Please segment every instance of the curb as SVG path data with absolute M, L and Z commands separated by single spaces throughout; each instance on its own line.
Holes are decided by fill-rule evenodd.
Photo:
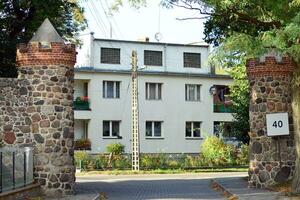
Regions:
M 216 191 L 222 194 L 226 199 L 231 200 L 237 200 L 240 198 L 237 195 L 232 193 L 228 190 L 222 185 L 215 180 L 216 179 L 211 179 L 211 187 Z

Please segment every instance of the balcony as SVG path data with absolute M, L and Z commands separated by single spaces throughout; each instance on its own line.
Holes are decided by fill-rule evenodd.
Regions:
M 73 103 L 74 110 L 91 110 L 90 107 L 90 105 L 88 97 L 77 97 L 75 101 Z
M 91 150 L 91 141 L 88 139 L 89 125 L 90 120 L 81 120 L 75 119 L 74 124 L 74 128 L 75 136 L 74 138 L 75 142 L 74 147 L 75 145 L 75 150 Z
M 220 85 L 214 85 L 212 90 L 213 98 L 213 112 L 216 113 L 231 113 L 233 112 L 232 107 L 232 101 L 230 98 L 230 90 L 228 86 Z

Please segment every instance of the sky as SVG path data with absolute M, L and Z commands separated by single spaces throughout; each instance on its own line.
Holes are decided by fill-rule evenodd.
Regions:
M 126 0 L 124 0 L 124 5 L 120 8 L 118 12 L 109 12 L 113 0 L 91 0 L 87 1 L 82 1 L 80 4 L 85 8 L 85 16 L 88 22 L 89 28 L 85 31 L 89 32 L 93 31 L 96 38 L 131 40 L 137 40 L 148 36 L 151 42 L 156 42 L 155 35 L 158 31 L 162 36 L 160 42 L 189 44 L 187 43 L 199 42 L 203 41 L 203 24 L 204 20 L 195 19 L 193 20 L 177 20 L 176 18 L 194 17 L 199 15 L 197 11 L 193 11 L 182 8 L 173 8 L 169 9 L 159 6 L 160 0 L 147 0 L 147 7 L 143 7 L 139 9 L 131 8 L 128 4 Z

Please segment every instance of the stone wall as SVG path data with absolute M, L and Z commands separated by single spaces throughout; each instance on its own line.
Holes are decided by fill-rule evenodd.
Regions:
M 27 80 L 23 80 L 4 78 L 0 78 L 0 132 L 3 139 L 6 145 L 11 146 L 18 145 L 22 146 L 27 145 L 31 146 L 32 141 L 31 138 L 31 131 L 30 124 L 31 126 L 30 111 L 30 99 L 29 92 L 31 88 L 30 82 Z
M 65 45 L 64 43 L 50 42 L 49 45 L 43 46 L 38 42 L 32 42 L 26 45 L 20 45 L 17 52 L 17 61 L 19 64 L 19 74 L 18 79 L 0 79 L 0 132 L 6 145 L 11 146 L 32 146 L 34 155 L 34 177 L 42 186 L 43 192 L 48 196 L 53 196 L 57 197 L 66 195 L 73 194 L 75 182 L 74 149 L 74 124 L 73 107 L 74 71 L 73 67 L 76 60 L 76 53 L 74 45 Z
M 293 173 L 295 166 L 295 149 L 293 133 L 291 98 L 291 75 L 294 69 L 291 61 L 286 57 L 280 58 L 272 56 L 266 56 L 260 61 L 252 59 L 247 62 L 247 71 L 250 87 L 250 106 L 249 110 L 250 120 L 250 158 L 249 179 L 251 185 L 260 188 L 270 185 L 276 182 L 283 182 L 292 178 Z M 289 116 L 290 134 L 289 136 L 282 136 L 274 138 L 267 136 L 266 118 L 266 114 L 271 113 L 280 113 L 282 112 L 287 112 Z

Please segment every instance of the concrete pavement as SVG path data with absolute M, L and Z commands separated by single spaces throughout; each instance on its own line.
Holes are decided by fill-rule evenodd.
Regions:
M 176 200 L 183 199 L 190 200 L 194 199 L 203 200 L 218 200 L 225 199 L 222 193 L 213 190 L 211 186 L 211 180 L 214 179 L 232 194 L 236 195 L 241 200 L 295 200 L 300 198 L 289 198 L 284 196 L 280 193 L 272 192 L 267 190 L 248 188 L 247 180 L 245 178 L 248 173 L 240 172 L 231 172 L 229 173 L 224 173 L 174 174 L 133 175 L 98 175 L 77 177 L 77 195 L 67 198 L 62 198 L 66 200 L 92 200 L 101 193 L 102 196 L 109 200 L 140 200 L 147 199 L 151 200 L 166 199 L 170 200 L 175 198 Z
M 239 173 L 204 173 L 194 174 L 196 173 L 188 174 L 165 174 L 143 175 L 120 175 L 116 176 L 112 175 L 101 175 L 77 177 L 77 193 L 82 196 L 93 194 L 95 195 L 101 193 L 106 195 L 109 200 L 122 200 L 161 199 L 187 199 L 191 200 L 194 199 L 207 200 L 211 199 L 218 200 L 224 199 L 221 195 L 213 190 L 210 186 L 210 179 L 217 177 L 242 177 L 246 175 L 246 173 L 237 172 Z
M 290 197 L 284 196 L 284 194 L 277 192 L 269 191 L 271 190 L 261 189 L 249 188 L 248 185 L 247 180 L 243 177 L 224 177 L 222 178 L 215 178 L 214 180 L 219 184 L 228 192 L 238 197 L 239 200 L 293 200 L 300 199 L 300 197 Z

